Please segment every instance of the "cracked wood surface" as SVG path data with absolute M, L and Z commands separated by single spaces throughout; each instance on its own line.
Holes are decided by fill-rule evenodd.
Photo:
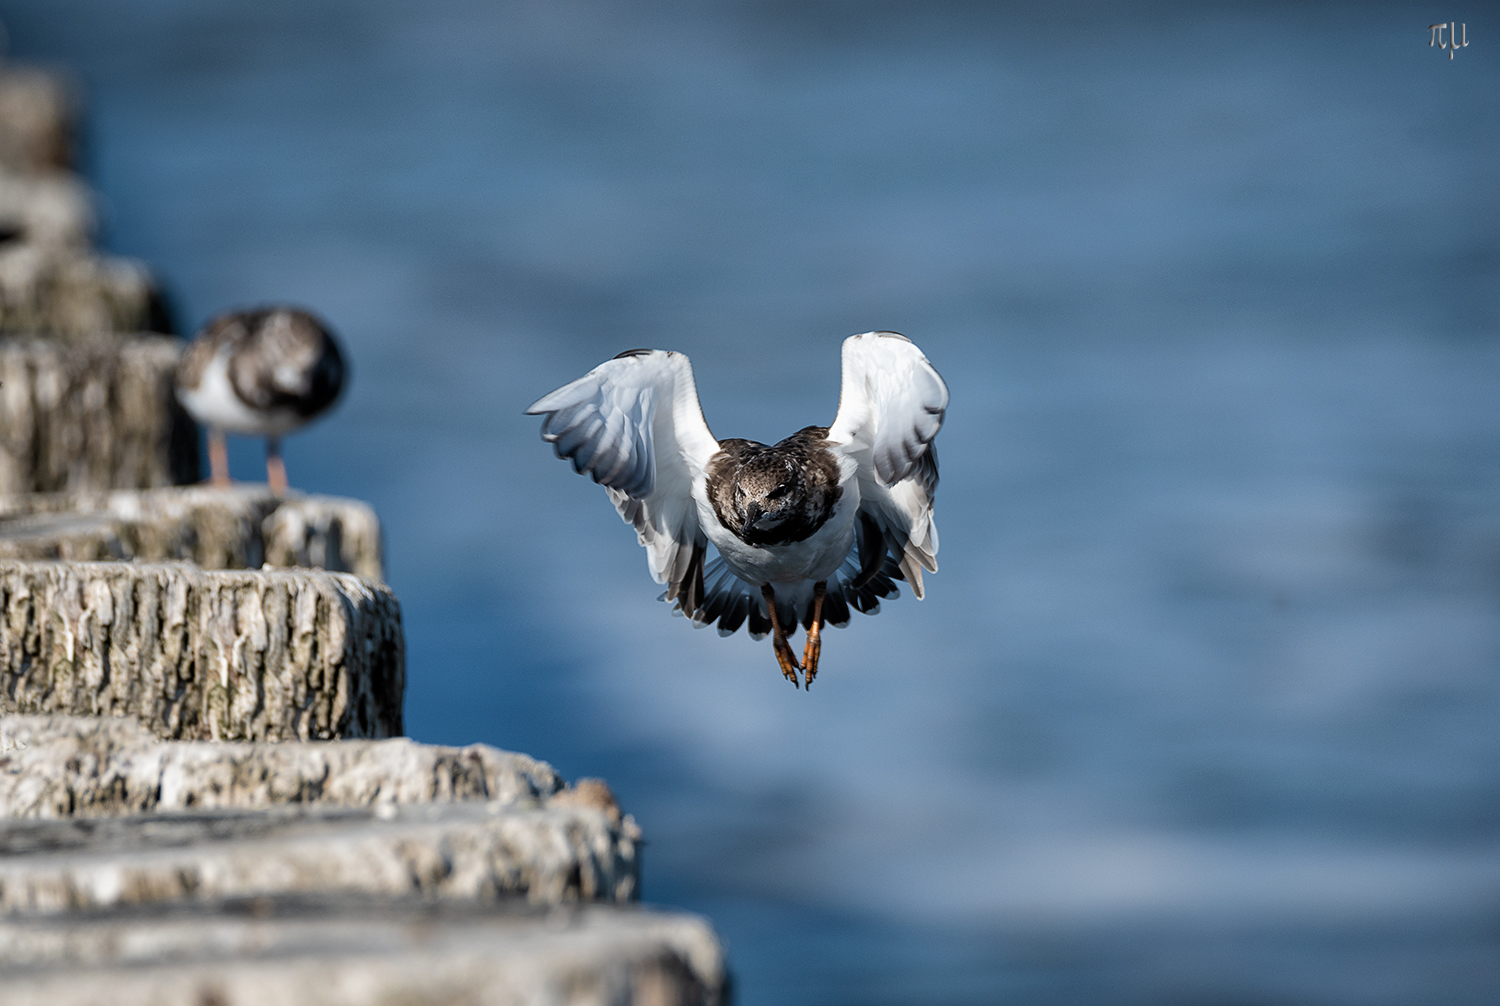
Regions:
M 723 948 L 705 919 L 684 913 L 600 904 L 543 908 L 509 904 L 475 907 L 404 900 L 371 902 L 338 898 L 281 900 L 260 898 L 164 912 L 114 912 L 81 916 L 0 920 L 0 958 L 14 963 L 0 990 L 0 1004 L 70 1006 L 107 1002 L 121 1006 L 202 1006 L 213 1003 L 272 1003 L 294 1006 L 451 1006 L 460 1003 L 529 1006 L 721 1006 L 730 1000 Z
M 257 569 L 263 567 L 307 567 L 354 573 L 374 581 L 383 578 L 381 528 L 372 507 L 359 500 L 294 493 L 278 498 L 263 484 L 244 483 L 224 488 L 200 485 L 141 490 L 0 496 L 0 558 L 87 561 L 112 559 L 189 560 L 206 569 Z
M 399 736 L 406 667 L 399 604 L 388 587 L 353 575 L 312 570 L 206 571 L 189 564 L 0 562 L 0 712 L 109 716 L 132 715 L 157 736 L 172 739 L 247 740 L 307 740 Z
M 297 804 L 375 806 L 480 800 L 512 804 L 527 800 L 560 800 L 564 805 L 584 802 L 593 794 L 592 806 L 618 819 L 619 813 L 608 790 L 595 780 L 582 780 L 570 791 L 548 763 L 481 744 L 458 747 L 422 744 L 407 738 L 329 742 L 228 742 L 160 740 L 131 717 L 27 716 L 0 716 L 0 818 L 47 819 L 112 816 L 156 812 L 251 809 Z
M 199 469 L 197 427 L 176 402 L 171 385 L 181 343 L 164 335 L 106 336 L 72 344 L 33 338 L 0 338 L 0 493 L 64 492 L 166 486 L 198 481 Z

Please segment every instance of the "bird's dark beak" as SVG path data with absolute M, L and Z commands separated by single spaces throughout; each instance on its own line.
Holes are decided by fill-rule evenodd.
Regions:
M 746 503 L 745 516 L 745 522 L 747 527 L 753 527 L 764 514 L 762 507 L 756 502 L 751 501 Z

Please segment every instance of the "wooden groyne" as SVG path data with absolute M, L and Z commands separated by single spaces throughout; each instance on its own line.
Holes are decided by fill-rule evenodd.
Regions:
M 0 65 L 0 1004 L 197 1006 L 260 1003 L 354 1006 L 472 1003 L 712 1006 L 728 997 L 722 948 L 705 919 L 640 906 L 642 831 L 600 779 L 567 783 L 544 762 L 488 746 L 425 746 L 401 736 L 406 669 L 400 604 L 383 579 L 381 529 L 371 506 L 356 500 L 199 485 L 199 433 L 172 396 L 172 376 L 181 351 L 146 267 L 95 250 L 90 192 L 71 170 L 74 93 L 61 77 Z

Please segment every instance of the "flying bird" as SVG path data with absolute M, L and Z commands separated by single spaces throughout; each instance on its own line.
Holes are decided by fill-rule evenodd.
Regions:
M 935 573 L 938 536 L 932 512 L 939 471 L 933 441 L 941 427 L 950 396 L 945 383 L 920 350 L 903 335 L 881 331 L 852 336 L 843 342 L 840 406 L 830 427 L 808 426 L 772 446 L 744 439 L 715 440 L 704 418 L 688 357 L 678 352 L 640 349 L 625 352 L 532 404 L 525 414 L 544 416 L 540 434 L 576 471 L 603 485 L 623 520 L 635 528 L 654 580 L 667 586 L 663 598 L 699 626 L 717 623 L 720 635 L 731 635 L 744 623 L 756 640 L 770 634 L 780 670 L 795 686 L 809 685 L 817 673 L 823 624 L 846 627 L 851 609 L 874 615 L 881 599 L 899 596 L 895 580 L 905 580 L 919 599 L 924 596 L 922 569 Z M 800 622 L 807 634 L 800 664 L 787 639 Z M 708 560 L 709 542 L 718 555 Z
M 287 490 L 286 470 L 280 451 L 280 438 L 325 412 L 340 395 L 347 371 L 337 343 L 327 327 L 311 313 L 291 307 L 266 307 L 224 314 L 210 321 L 187 347 L 176 371 L 176 397 L 195 420 L 209 428 L 209 453 L 212 484 L 226 487 L 230 483 L 224 433 L 267 437 L 267 476 L 271 491 L 280 496 Z

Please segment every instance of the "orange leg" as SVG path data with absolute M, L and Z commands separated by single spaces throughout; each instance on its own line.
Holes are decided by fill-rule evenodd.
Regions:
M 278 497 L 285 495 L 288 485 L 285 466 L 281 455 L 279 437 L 268 437 L 266 450 L 268 482 L 271 492 Z
M 773 645 L 778 662 L 784 675 L 796 686 L 800 688 L 798 674 L 799 666 L 787 640 L 786 635 L 780 623 L 776 608 L 774 593 L 772 588 L 768 582 L 761 589 L 773 628 Z
M 820 633 L 822 622 L 822 609 L 826 592 L 826 581 L 819 581 L 814 586 L 814 598 L 812 620 L 807 632 L 803 658 L 802 662 L 804 670 L 806 687 L 810 688 L 811 681 L 816 676 L 821 647 Z
M 224 431 L 216 427 L 209 427 L 207 442 L 210 467 L 210 483 L 216 487 L 226 487 L 231 484 Z

